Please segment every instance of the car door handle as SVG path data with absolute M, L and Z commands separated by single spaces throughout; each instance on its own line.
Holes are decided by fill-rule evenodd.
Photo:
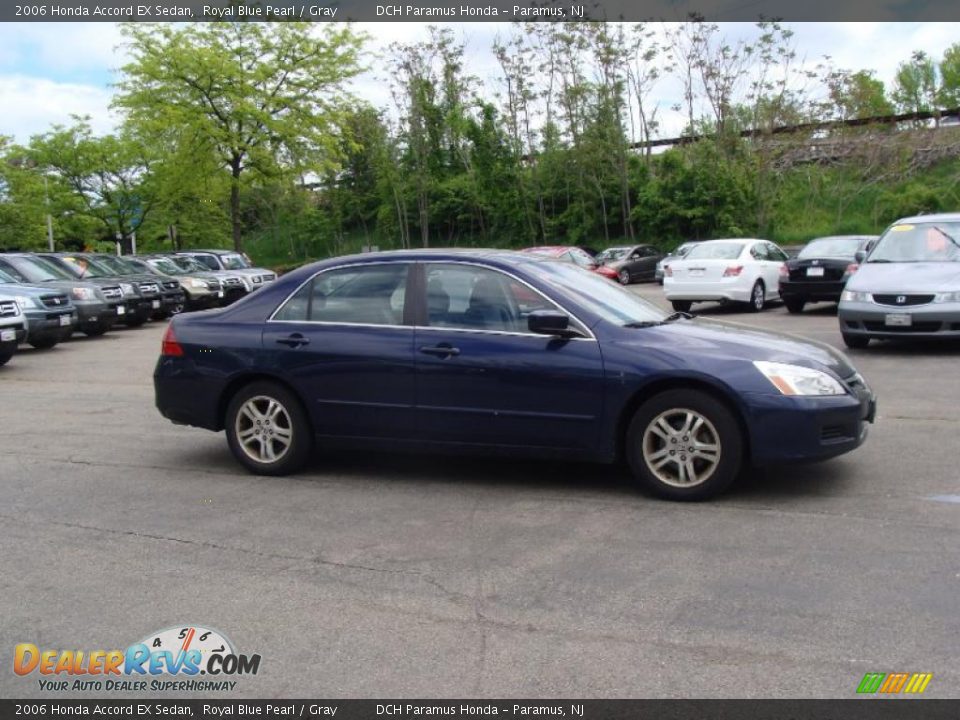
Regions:
M 460 349 L 446 344 L 436 346 L 424 346 L 419 349 L 421 353 L 432 355 L 444 358 L 460 355 Z
M 275 341 L 279 344 L 285 345 L 292 348 L 309 345 L 309 340 L 300 333 L 294 333 L 285 338 L 279 338 Z

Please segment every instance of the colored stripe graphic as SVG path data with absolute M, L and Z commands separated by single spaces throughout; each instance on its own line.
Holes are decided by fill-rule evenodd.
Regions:
M 876 693 L 889 694 L 897 694 L 901 692 L 912 694 L 922 694 L 933 677 L 933 673 L 907 673 L 866 673 L 855 691 L 860 694 L 872 694 Z

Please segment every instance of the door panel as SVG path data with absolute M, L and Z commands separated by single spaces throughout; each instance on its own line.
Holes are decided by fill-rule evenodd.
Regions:
M 322 273 L 306 284 L 285 303 L 266 326 L 263 335 L 264 351 L 269 367 L 291 382 L 305 403 L 317 433 L 321 435 L 410 439 L 415 435 L 415 388 L 412 326 L 403 324 L 409 263 L 381 263 L 335 269 Z
M 474 265 L 437 263 L 425 266 L 425 306 L 429 309 L 426 325 L 415 330 L 417 417 L 423 440 L 514 446 L 593 448 L 596 442 L 603 395 L 603 368 L 598 343 L 591 339 L 562 339 L 526 332 L 526 319 L 533 310 L 560 309 L 529 286 L 499 271 Z

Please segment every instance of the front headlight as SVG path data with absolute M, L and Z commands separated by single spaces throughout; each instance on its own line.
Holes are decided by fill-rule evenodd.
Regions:
M 960 302 L 960 292 L 948 292 L 944 293 L 937 293 L 933 301 L 937 303 L 956 302 Z
M 844 290 L 841 296 L 841 301 L 852 302 L 872 302 L 872 298 L 870 293 Z
M 189 283 L 190 287 L 197 289 L 207 289 L 208 285 L 205 281 L 195 278 L 190 278 Z
M 36 299 L 24 296 L 16 296 L 15 299 L 21 310 L 26 310 L 32 308 L 39 307 L 43 307 L 36 300 Z
M 827 373 L 809 368 L 790 364 L 762 361 L 753 361 L 754 366 L 784 395 L 814 396 L 833 396 L 846 394 L 846 390 L 841 383 Z
M 124 296 L 132 296 L 135 294 L 134 289 L 132 285 L 128 283 L 120 283 L 121 290 Z
M 95 291 L 91 288 L 81 287 L 75 287 L 71 289 L 71 296 L 76 300 L 91 300 L 96 299 Z

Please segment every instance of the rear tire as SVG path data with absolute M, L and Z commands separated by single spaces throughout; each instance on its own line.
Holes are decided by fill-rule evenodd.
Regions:
M 12 354 L 2 354 L 4 355 L 0 355 L 0 367 L 1 367 L 8 363 L 9 361 L 13 356 Z
M 674 311 L 679 312 L 689 312 L 692 306 L 692 301 L 671 301 L 671 304 Z
M 870 338 L 858 335 L 854 335 L 845 333 L 841 333 L 844 344 L 851 349 L 863 349 L 867 348 L 870 342 Z
M 751 312 L 759 312 L 763 310 L 766 304 L 765 293 L 765 286 L 762 280 L 757 280 L 752 288 L 749 303 L 749 308 Z
M 789 313 L 794 314 L 801 314 L 807 301 L 803 298 L 792 297 L 788 298 L 784 298 L 784 303 Z
M 256 475 L 277 476 L 287 475 L 303 467 L 310 457 L 313 447 L 313 430 L 298 398 L 281 385 L 270 382 L 255 382 L 240 389 L 230 401 L 225 418 L 225 428 L 228 444 L 235 458 L 248 470 Z
M 643 487 L 659 497 L 673 500 L 696 501 L 708 499 L 724 491 L 733 483 L 741 468 L 743 449 L 743 439 L 739 423 L 731 411 L 720 401 L 703 391 L 679 389 L 666 391 L 655 396 L 640 407 L 631 422 L 626 435 L 626 457 L 635 477 Z

